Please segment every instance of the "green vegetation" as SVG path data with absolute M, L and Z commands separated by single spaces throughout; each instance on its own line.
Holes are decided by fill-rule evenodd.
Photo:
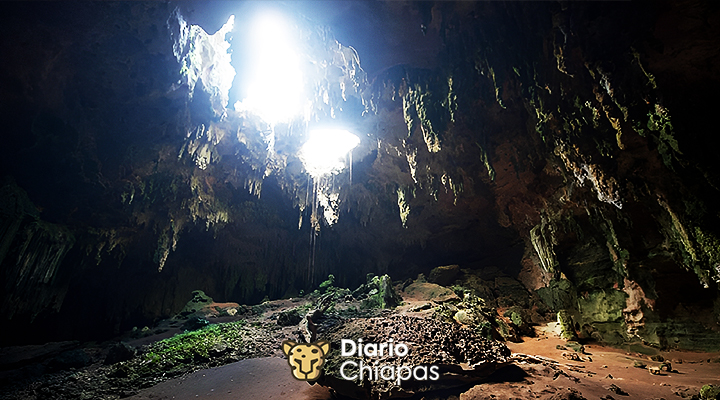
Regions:
M 129 378 L 149 376 L 165 373 L 178 373 L 192 368 L 191 364 L 209 361 L 211 357 L 218 355 L 232 349 L 239 349 L 243 344 L 241 329 L 245 324 L 244 320 L 221 324 L 213 324 L 195 331 L 185 332 L 166 339 L 161 340 L 151 345 L 147 352 L 137 357 L 117 365 L 115 375 Z
M 522 317 L 521 311 L 519 307 L 515 306 L 507 310 L 506 311 L 503 315 L 504 316 L 510 319 L 510 320 L 514 325 L 519 327 L 524 325 L 525 323 Z
M 701 388 L 700 393 L 700 398 L 706 400 L 715 400 L 719 398 L 720 398 L 720 386 L 706 385 L 705 385 Z
M 328 292 L 329 289 L 333 288 L 333 285 L 335 281 L 335 279 L 334 275 L 330 274 L 329 273 L 328 278 L 328 279 L 319 284 L 319 288 L 324 292 Z
M 349 289 L 333 286 L 336 280 L 333 274 L 329 274 L 327 279 L 319 284 L 319 288 L 309 294 L 306 298 L 309 299 L 315 303 L 319 302 L 323 298 L 327 298 L 329 299 L 324 301 L 332 301 L 330 308 L 334 308 L 334 304 L 336 300 L 351 293 Z M 304 307 L 311 308 L 309 303 Z
M 657 148 L 666 167 L 673 171 L 672 159 L 677 157 L 678 154 L 682 154 L 679 148 L 679 145 L 675 137 L 674 129 L 670 119 L 669 112 L 665 108 L 656 103 L 654 112 L 648 112 L 648 121 L 646 125 L 649 130 L 655 132 L 657 136 Z
M 388 275 L 376 276 L 370 276 L 369 274 L 367 283 L 359 287 L 353 294 L 354 295 L 366 294 L 367 297 L 363 299 L 361 307 L 366 309 L 377 308 L 394 308 L 402 303 L 402 299 L 395 291 L 391 279 Z

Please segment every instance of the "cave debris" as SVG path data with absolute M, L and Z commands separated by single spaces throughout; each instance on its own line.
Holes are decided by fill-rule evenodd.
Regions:
M 623 396 L 629 396 L 629 394 L 618 386 L 614 384 L 612 384 L 606 389 L 616 394 Z

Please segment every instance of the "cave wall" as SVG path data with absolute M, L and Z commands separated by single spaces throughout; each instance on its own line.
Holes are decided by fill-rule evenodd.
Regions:
M 454 81 L 469 77 L 472 67 L 486 79 L 479 91 L 482 103 L 466 101 L 474 96 L 457 91 L 458 115 L 463 105 L 476 107 L 464 115 L 474 115 L 482 125 L 499 123 L 486 143 L 497 221 L 516 230 L 527 244 L 519 279 L 540 294 L 555 311 L 567 309 L 581 334 L 616 343 L 639 340 L 651 345 L 690 348 L 715 348 L 718 317 L 718 248 L 714 200 L 716 168 L 702 162 L 708 158 L 684 147 L 695 147 L 710 123 L 680 99 L 669 101 L 663 85 L 687 88 L 692 77 L 703 76 L 709 81 L 691 95 L 694 104 L 711 104 L 716 83 L 711 60 L 716 58 L 717 43 L 712 44 L 717 12 L 703 3 L 662 4 L 655 7 L 631 3 L 609 7 L 596 3 L 582 5 L 560 3 L 555 5 L 508 4 L 481 8 L 465 18 L 493 15 L 492 26 L 442 19 L 457 29 L 445 30 L 450 73 Z M 683 66 L 669 67 L 667 58 L 680 48 L 689 49 L 696 46 L 701 49 L 687 51 Z M 454 60 L 472 55 L 464 69 Z M 673 37 L 665 32 L 669 25 L 678 25 Z M 472 88 L 470 82 L 458 84 L 459 88 Z M 508 119 L 525 127 L 508 126 Z M 695 26 L 701 14 L 706 23 Z M 483 111 L 495 108 L 497 117 Z M 668 70 L 651 69 L 662 63 Z
M 707 2 L 610 3 L 437 2 L 344 4 L 322 21 L 336 23 L 354 14 L 363 22 L 338 29 L 351 46 L 354 29 L 366 75 L 337 116 L 363 133 L 363 143 L 355 153 L 352 176 L 338 175 L 340 218 L 334 226 L 311 227 L 310 183 L 293 151 L 298 145 L 282 146 L 282 138 L 292 138 L 298 126 L 278 127 L 278 151 L 269 157 L 257 121 L 231 111 L 219 116 L 208 96 L 197 89 L 191 98 L 172 50 L 176 11 L 213 32 L 227 19 L 228 8 L 198 3 L 131 3 L 41 4 L 4 4 L 1 51 L 8 56 L 0 66 L 0 112 L 6 125 L 3 133 L 0 241 L 2 317 L 17 329 L 3 332 L 5 343 L 107 337 L 176 313 L 198 288 L 217 300 L 252 303 L 310 290 L 332 272 L 341 286 L 358 286 L 367 272 L 390 273 L 394 279 L 412 278 L 436 266 L 455 263 L 474 269 L 497 267 L 535 292 L 554 310 L 570 314 L 582 334 L 613 343 L 639 340 L 655 346 L 713 348 L 720 319 L 720 243 L 718 239 L 718 172 L 711 136 L 718 75 L 718 8 Z M 390 40 L 365 37 L 385 27 Z

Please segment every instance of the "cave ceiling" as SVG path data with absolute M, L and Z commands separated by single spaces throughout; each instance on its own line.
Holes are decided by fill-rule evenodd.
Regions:
M 454 264 L 473 269 L 496 268 L 535 291 L 569 280 L 580 295 L 613 291 L 639 302 L 626 323 L 632 325 L 638 312 L 667 317 L 684 294 L 694 298 L 688 307 L 712 307 L 720 280 L 719 175 L 713 139 L 720 50 L 717 7 L 708 2 L 301 2 L 271 3 L 290 18 L 300 63 L 309 67 L 302 113 L 270 124 L 244 101 L 252 82 L 243 81 L 257 60 L 245 55 L 253 43 L 247 40 L 259 2 L 149 2 L 3 3 L 0 75 L 0 111 L 3 117 L 0 258 L 3 267 L 2 316 L 23 326 L 63 325 L 60 336 L 75 337 L 83 327 L 58 323 L 79 310 L 102 322 L 104 335 L 177 312 L 193 290 L 202 289 L 216 299 L 245 303 L 299 294 L 333 274 L 344 287 L 364 283 L 366 273 L 388 273 L 395 279 L 413 278 L 439 265 Z M 311 177 L 300 151 L 314 127 L 348 129 L 360 140 L 334 173 Z M 290 50 L 282 49 L 269 66 L 281 82 L 294 70 Z M 291 80 L 271 102 L 289 101 Z

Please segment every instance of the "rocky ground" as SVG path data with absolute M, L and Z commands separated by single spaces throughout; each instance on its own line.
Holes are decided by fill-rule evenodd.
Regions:
M 596 343 L 563 340 L 558 323 L 537 321 L 553 314 L 539 312 L 530 295 L 523 295 L 509 279 L 499 279 L 492 285 L 481 279 L 464 279 L 464 286 L 442 286 L 443 276 L 432 276 L 391 286 L 387 277 L 369 277 L 368 283 L 353 291 L 332 287 L 332 279 L 315 292 L 303 298 L 269 301 L 252 307 L 231 303 L 216 303 L 199 291 L 176 317 L 151 328 L 136 329 L 114 342 L 84 344 L 71 342 L 0 349 L 0 399 L 186 399 L 209 396 L 218 399 L 259 398 L 313 399 L 350 398 L 485 399 L 632 399 L 716 398 L 701 389 L 707 384 L 720 386 L 720 354 L 667 351 L 636 345 L 613 349 Z M 314 386 L 292 378 L 280 347 L 282 340 L 297 340 L 307 334 L 331 341 L 336 349 L 341 338 L 364 338 L 366 343 L 382 343 L 390 339 L 407 344 L 410 351 L 406 357 L 351 358 L 372 365 L 439 365 L 442 378 L 431 382 L 407 381 L 398 385 L 383 380 L 359 383 L 338 379 L 339 363 L 347 360 L 334 351 L 327 357 L 324 377 Z
M 459 396 L 462 400 L 499 398 L 554 399 L 564 398 L 609 399 L 679 399 L 700 398 L 700 392 L 703 386 L 709 384 L 717 386 L 720 382 L 720 360 L 718 353 L 670 352 L 654 351 L 646 348 L 626 349 L 620 349 L 594 344 L 585 344 L 578 353 L 567 347 L 567 342 L 559 337 L 556 330 L 539 327 L 537 338 L 524 338 L 524 342 L 508 344 L 513 353 L 514 367 L 518 372 L 517 380 L 499 381 L 475 387 Z M 654 370 L 669 361 L 670 370 Z M 501 394 L 493 398 L 489 394 Z

